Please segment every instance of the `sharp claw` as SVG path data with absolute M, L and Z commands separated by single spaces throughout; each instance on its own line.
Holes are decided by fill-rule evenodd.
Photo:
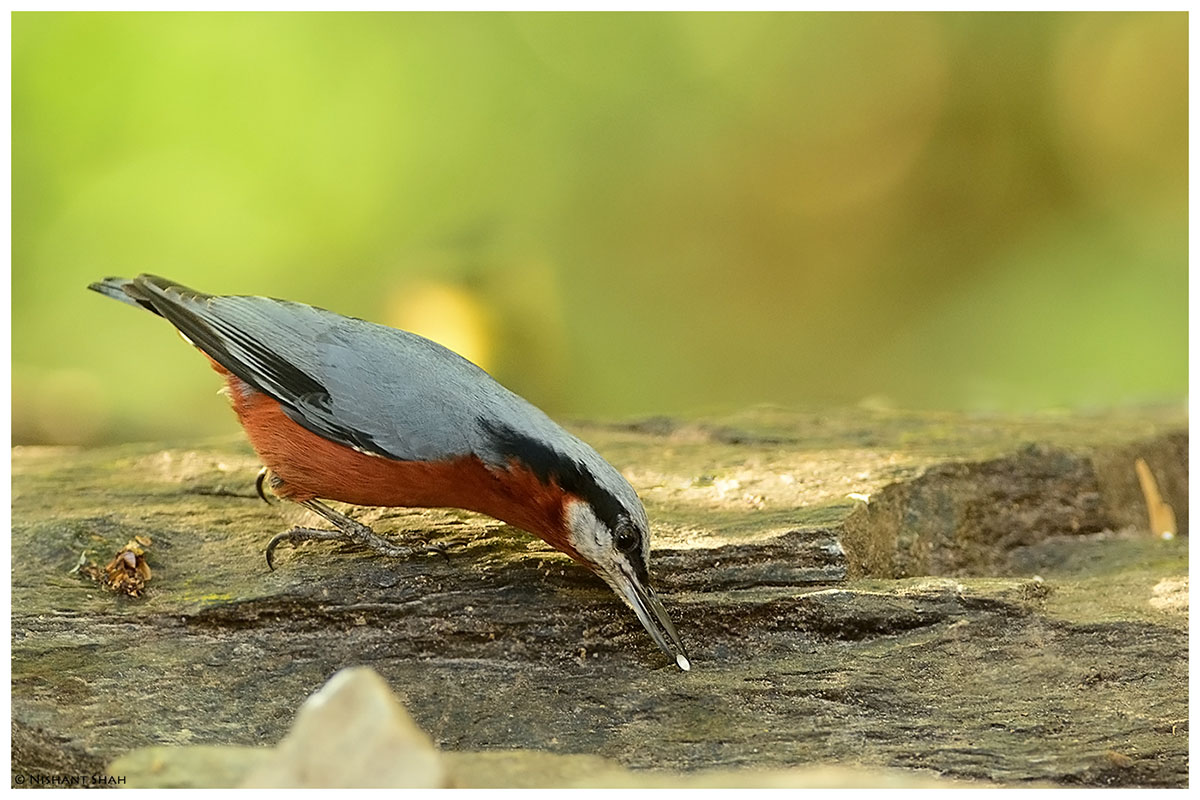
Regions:
M 268 497 L 264 490 L 264 483 L 271 474 L 269 468 L 264 466 L 260 470 L 257 475 L 255 482 L 256 491 L 259 497 L 268 505 L 272 505 L 272 501 Z
M 273 559 L 274 553 L 276 548 L 281 541 L 291 539 L 291 530 L 275 535 L 269 542 L 266 548 L 265 555 L 268 566 L 271 571 L 275 570 Z
M 436 553 L 442 555 L 450 564 L 450 558 L 449 553 L 453 550 L 463 546 L 470 542 L 471 538 L 463 538 L 459 537 L 433 543 L 427 541 L 425 544 L 425 551 L 431 554 Z

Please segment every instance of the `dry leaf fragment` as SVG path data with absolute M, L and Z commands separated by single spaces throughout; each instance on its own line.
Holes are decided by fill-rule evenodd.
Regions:
M 140 597 L 153 573 L 145 559 L 144 547 L 150 547 L 151 541 L 148 537 L 137 536 L 126 544 L 103 569 L 91 563 L 79 569 L 80 573 L 85 575 L 112 590 L 133 597 Z
M 1150 528 L 1151 532 L 1165 539 L 1172 539 L 1177 533 L 1176 518 L 1172 507 L 1163 500 L 1152 472 L 1144 459 L 1138 458 L 1135 463 L 1135 467 L 1148 510 Z

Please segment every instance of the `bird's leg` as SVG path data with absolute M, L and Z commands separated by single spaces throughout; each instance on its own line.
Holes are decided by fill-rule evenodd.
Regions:
M 316 500 L 310 500 L 299 503 L 328 520 L 337 528 L 333 531 L 301 527 L 296 527 L 276 535 L 269 542 L 266 551 L 268 566 L 273 569 L 273 553 L 279 543 L 286 540 L 294 545 L 304 541 L 343 541 L 364 546 L 384 556 L 402 558 L 425 553 L 444 553 L 445 548 L 437 545 L 406 546 L 396 545 L 377 535 L 368 526 L 340 513 Z

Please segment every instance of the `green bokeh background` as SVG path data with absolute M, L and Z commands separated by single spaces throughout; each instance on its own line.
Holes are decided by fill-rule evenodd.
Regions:
M 510 387 L 559 417 L 617 417 L 705 412 L 766 402 L 805 407 L 857 403 L 994 412 L 1182 400 L 1187 388 L 1187 17 L 1185 13 L 1071 14 L 648 14 L 18 13 L 13 16 L 13 435 L 17 443 L 174 439 L 236 430 L 213 373 L 162 321 L 84 290 L 97 277 L 155 272 L 208 292 L 281 296 L 413 329 L 461 346 Z

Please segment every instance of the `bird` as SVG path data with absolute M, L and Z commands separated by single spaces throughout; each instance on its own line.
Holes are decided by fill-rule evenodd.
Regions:
M 476 365 L 451 350 L 420 335 L 296 302 L 258 296 L 206 294 L 149 273 L 130 279 L 111 277 L 89 284 L 92 291 L 161 316 L 206 357 L 225 382 L 223 388 L 250 443 L 265 466 L 257 484 L 260 496 L 264 478 L 273 494 L 316 513 L 333 526 L 332 530 L 298 526 L 272 537 L 266 548 L 267 567 L 274 569 L 274 550 L 280 542 L 341 541 L 359 544 L 386 556 L 405 558 L 429 549 L 394 543 L 321 500 L 376 507 L 452 507 L 485 514 L 537 536 L 597 574 L 633 612 L 658 647 L 684 672 L 692 668 L 680 636 L 650 583 L 650 525 L 641 499 L 621 473 L 592 448 Z

